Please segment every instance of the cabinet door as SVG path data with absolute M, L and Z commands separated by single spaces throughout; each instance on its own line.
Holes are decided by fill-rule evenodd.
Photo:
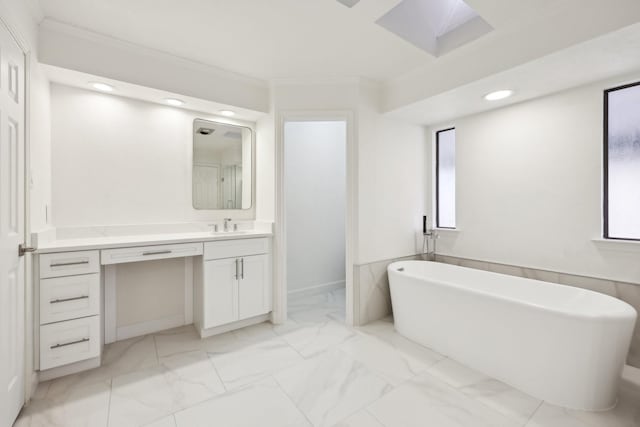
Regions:
M 239 318 L 244 319 L 267 313 L 271 310 L 271 299 L 268 255 L 256 255 L 241 257 L 241 274 L 238 287 L 239 289 Z
M 229 323 L 238 320 L 238 292 L 236 274 L 236 258 L 207 261 L 204 264 L 204 295 L 203 328 L 209 328 Z

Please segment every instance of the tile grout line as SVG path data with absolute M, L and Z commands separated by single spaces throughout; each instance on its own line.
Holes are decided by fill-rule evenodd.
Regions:
M 485 402 L 477 398 L 476 396 L 466 393 L 462 390 L 465 386 L 458 387 L 447 382 L 447 381 L 436 376 L 432 372 L 431 368 L 423 373 L 428 375 L 437 382 L 450 388 L 454 391 L 488 409 L 505 419 L 517 422 L 518 420 L 512 415 L 510 415 L 499 410 Z M 522 393 L 527 396 L 536 399 L 536 398 L 494 378 L 461 364 L 458 362 L 446 356 L 444 357 L 446 358 L 436 363 L 437 364 L 445 360 L 450 360 L 466 368 L 479 373 L 491 381 L 496 381 L 507 386 L 512 390 Z M 522 426 L 522 427 L 526 427 L 527 423 L 531 420 L 537 411 L 544 402 L 542 399 L 534 410 Z M 435 367 L 435 364 L 431 367 Z
M 292 397 L 288 394 L 284 388 L 279 382 L 275 376 L 276 375 L 271 375 L 271 377 L 278 387 L 286 397 L 292 404 L 301 415 L 308 421 L 310 426 L 314 427 L 315 425 L 307 416 L 297 404 Z
M 156 357 L 156 361 L 159 366 L 160 363 L 157 343 L 156 340 L 156 335 L 152 335 L 152 339 L 153 339 L 155 353 Z
M 110 386 L 109 387 L 109 399 L 107 407 L 107 418 L 106 427 L 109 427 L 111 410 L 111 403 L 113 391 L 113 377 L 111 377 L 109 381 Z
M 539 404 L 529 417 L 525 422 L 522 427 L 526 427 L 528 425 L 535 415 L 540 409 L 545 402 L 546 401 L 542 400 L 541 401 Z
M 226 394 L 229 390 L 226 385 L 219 373 L 219 372 L 214 362 L 207 351 L 203 350 L 213 369 L 215 373 L 223 387 L 225 391 L 221 394 Z
M 371 404 L 365 408 L 364 409 L 363 411 L 368 414 L 380 424 L 381 426 L 386 427 L 387 427 L 386 424 L 385 424 L 372 413 L 369 409 L 373 404 L 373 403 Z

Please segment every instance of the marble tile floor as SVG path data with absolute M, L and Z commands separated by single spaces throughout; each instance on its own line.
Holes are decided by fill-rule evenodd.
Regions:
M 90 426 L 103 427 L 152 426 L 156 427 L 315 426 L 369 427 L 472 427 L 495 426 L 516 427 L 640 427 L 640 392 L 623 388 L 618 407 L 608 412 L 592 413 L 562 409 L 536 399 L 404 338 L 395 332 L 390 317 L 356 329 L 344 327 L 344 293 L 333 293 L 290 301 L 290 320 L 284 325 L 260 324 L 200 341 L 191 325 L 106 346 L 103 367 L 40 384 L 32 401 L 17 420 L 16 427 Z

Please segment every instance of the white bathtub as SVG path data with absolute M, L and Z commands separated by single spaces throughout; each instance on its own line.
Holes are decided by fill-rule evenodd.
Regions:
M 636 318 L 636 311 L 623 301 L 603 294 L 577 288 L 434 262 L 420 261 L 404 261 L 391 264 L 388 268 L 392 302 L 396 330 L 402 335 L 487 375 L 500 380 L 535 397 L 556 405 L 583 410 L 605 410 L 615 406 L 619 380 L 629 347 Z

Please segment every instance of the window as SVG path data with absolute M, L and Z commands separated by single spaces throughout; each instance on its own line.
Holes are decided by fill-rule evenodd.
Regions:
M 640 240 L 640 82 L 630 85 L 622 86 L 605 91 L 604 174 L 604 238 L 619 239 Z
M 436 227 L 441 228 L 455 228 L 455 128 L 438 131 L 436 135 Z

